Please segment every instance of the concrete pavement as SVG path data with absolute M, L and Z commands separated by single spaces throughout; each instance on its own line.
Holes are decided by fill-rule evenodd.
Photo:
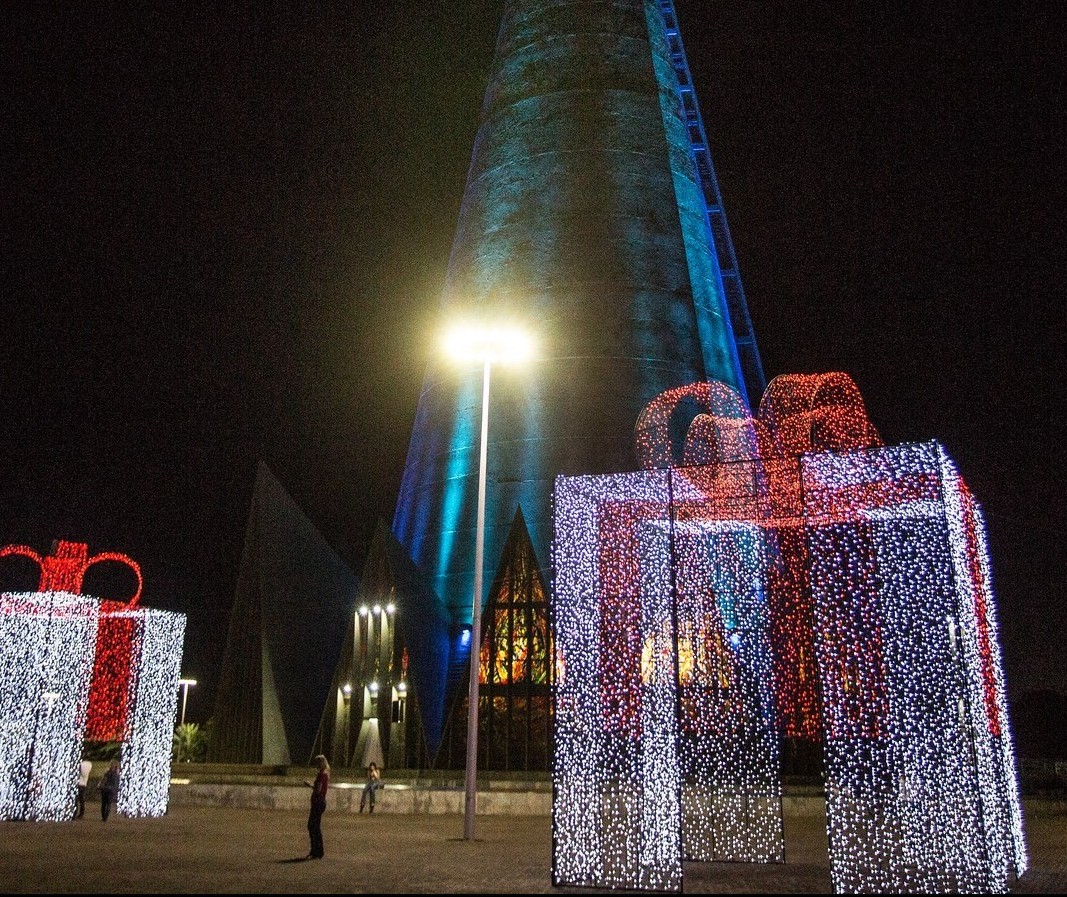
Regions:
M 114 816 L 105 824 L 94 801 L 83 819 L 64 823 L 2 822 L 0 828 L 0 891 L 8 893 L 257 893 L 551 893 L 551 829 L 549 816 L 478 816 L 476 842 L 462 841 L 463 820 L 460 814 L 357 814 L 328 811 L 323 822 L 327 857 L 317 861 L 304 861 L 308 848 L 305 811 L 177 805 L 162 819 L 129 819 Z M 830 887 L 824 819 L 813 816 L 786 816 L 787 863 L 780 865 L 686 864 L 686 893 L 826 893 Z M 1042 814 L 1026 821 L 1034 868 L 1012 890 L 1029 893 L 1055 893 L 1067 890 L 1067 816 Z

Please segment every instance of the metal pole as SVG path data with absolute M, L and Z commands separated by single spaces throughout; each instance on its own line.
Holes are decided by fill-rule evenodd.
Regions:
M 343 758 L 342 765 L 346 767 L 350 765 L 350 741 L 351 719 L 351 712 L 352 700 L 351 693 L 343 696 L 344 722 L 344 739 Z
M 184 725 L 186 706 L 189 684 L 184 682 L 182 685 L 183 693 L 181 717 L 181 725 Z
M 470 656 L 470 675 L 465 795 L 464 840 L 474 840 L 475 831 L 477 756 L 478 744 L 478 710 L 482 582 L 483 569 L 487 460 L 487 446 L 491 359 L 487 356 L 484 361 L 483 376 L 477 521 Z

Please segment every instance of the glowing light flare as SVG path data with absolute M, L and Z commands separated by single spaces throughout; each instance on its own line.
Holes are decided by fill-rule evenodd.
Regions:
M 480 324 L 464 322 L 451 325 L 445 332 L 443 346 L 446 356 L 457 362 L 475 361 L 485 363 L 512 365 L 521 365 L 533 358 L 536 350 L 536 343 L 531 333 L 519 326 L 512 324 Z

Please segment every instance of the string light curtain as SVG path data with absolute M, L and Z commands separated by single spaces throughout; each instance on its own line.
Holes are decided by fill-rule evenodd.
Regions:
M 711 524 L 675 523 L 674 566 L 676 581 L 680 735 L 679 761 L 683 785 L 682 814 L 682 847 L 685 860 L 714 861 L 782 862 L 784 854 L 779 745 L 774 719 L 774 702 L 766 586 L 767 557 L 764 535 L 752 524 L 715 521 Z
M 131 661 L 136 653 L 135 647 L 138 631 L 137 616 L 128 612 L 128 606 L 121 602 L 106 600 L 102 602 L 98 626 L 97 645 L 90 691 L 86 735 L 87 741 L 124 741 L 129 730 L 129 702 L 134 685 Z
M 679 890 L 682 878 L 675 619 L 670 586 L 669 471 L 614 476 L 558 479 L 555 491 L 556 538 L 554 544 L 555 587 L 552 606 L 555 620 L 556 718 L 553 771 L 553 883 L 658 890 Z
M 771 382 L 755 420 L 722 384 L 697 384 L 666 393 L 650 405 L 637 424 L 637 450 L 644 473 L 557 479 L 554 610 L 558 665 L 554 824 L 554 879 L 557 883 L 678 890 L 681 859 L 779 860 L 783 854 L 777 735 L 816 734 L 824 738 L 831 868 L 835 891 L 1004 891 L 1027 864 L 983 524 L 979 508 L 939 443 L 885 448 L 868 420 L 857 388 L 845 374 L 788 376 Z M 696 406 L 680 456 L 670 435 L 671 421 L 684 400 Z M 662 797 L 663 817 L 644 805 Z
M 164 815 L 168 808 L 174 725 L 176 716 L 186 617 L 182 614 L 151 609 L 139 608 L 117 612 L 115 616 L 129 622 L 132 632 L 129 668 L 126 726 L 122 751 L 120 788 L 116 807 L 120 813 L 132 817 L 156 817 Z
M 958 590 L 964 665 L 968 673 L 969 710 L 975 735 L 975 758 L 983 788 L 983 813 L 990 860 L 995 876 L 1006 877 L 1013 871 L 1018 876 L 1024 874 L 1028 865 L 1014 750 L 1007 711 L 1006 687 L 997 633 L 998 627 L 991 583 L 991 570 L 984 520 L 980 507 L 944 450 L 939 446 L 938 455 L 954 571 Z
M 976 507 L 941 446 L 932 442 L 843 455 L 823 454 L 803 458 L 803 487 L 818 525 L 812 527 L 811 568 L 818 664 L 822 695 L 831 869 L 836 891 L 961 892 L 1007 892 L 1012 874 L 1021 875 L 1027 866 L 1012 751 L 1007 732 L 1003 682 L 992 619 L 984 535 Z
M 97 630 L 98 602 L 65 592 L 38 592 L 0 595 L 0 819 L 54 821 L 72 818 L 75 810 L 78 773 Z
M 559 478 L 556 490 L 556 584 L 553 607 L 558 637 L 554 825 L 557 833 L 554 872 L 556 883 L 671 890 L 681 888 L 681 860 L 781 861 L 783 853 L 780 770 L 771 681 L 762 533 L 748 523 L 696 520 L 703 493 L 689 478 L 667 470 L 589 478 Z

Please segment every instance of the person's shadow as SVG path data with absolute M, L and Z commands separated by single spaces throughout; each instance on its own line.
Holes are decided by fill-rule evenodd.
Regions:
M 308 855 L 303 856 L 278 860 L 276 862 L 280 864 L 300 863 L 310 861 L 312 858 Z

